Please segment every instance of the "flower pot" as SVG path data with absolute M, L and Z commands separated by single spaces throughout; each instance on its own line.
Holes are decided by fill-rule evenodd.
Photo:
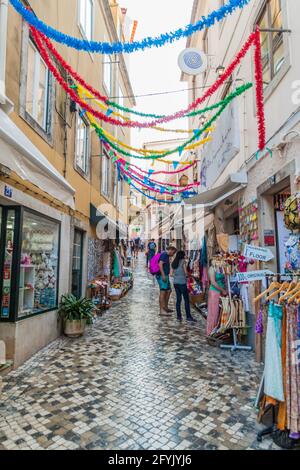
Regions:
M 84 333 L 86 325 L 86 320 L 84 319 L 82 320 L 66 320 L 64 324 L 64 334 L 69 337 L 73 337 L 74 338 L 82 336 Z

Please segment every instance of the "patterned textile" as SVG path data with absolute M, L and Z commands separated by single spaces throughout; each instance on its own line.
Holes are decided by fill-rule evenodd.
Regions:
M 220 311 L 219 306 L 220 296 L 220 292 L 212 290 L 209 290 L 208 299 L 208 306 L 207 327 L 207 335 L 210 335 L 213 331 L 218 325 L 219 321 L 219 315 Z
M 287 420 L 287 426 L 291 433 L 295 433 L 300 432 L 300 374 L 299 351 L 299 341 L 297 337 L 297 318 L 298 308 L 292 305 L 287 307 L 287 344 L 286 367 L 287 371 L 286 382 Z

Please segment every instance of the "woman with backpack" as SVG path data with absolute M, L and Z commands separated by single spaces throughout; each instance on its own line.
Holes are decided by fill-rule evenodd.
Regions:
M 148 268 L 149 264 L 154 256 L 155 256 L 156 252 L 157 245 L 156 244 L 154 239 L 152 239 L 148 244 L 147 251 L 146 256 L 147 254 L 147 266 Z
M 176 292 L 176 302 L 177 320 L 182 322 L 181 306 L 182 298 L 184 299 L 185 305 L 186 317 L 187 321 L 196 322 L 196 320 L 192 317 L 191 312 L 190 306 L 189 295 L 187 284 L 187 271 L 185 259 L 186 256 L 184 251 L 178 251 L 174 260 L 172 264 L 173 276 L 174 287 Z

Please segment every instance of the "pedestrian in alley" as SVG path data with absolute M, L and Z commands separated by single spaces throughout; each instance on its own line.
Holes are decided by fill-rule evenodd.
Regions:
M 191 312 L 187 282 L 187 268 L 185 259 L 186 255 L 184 251 L 180 250 L 177 253 L 175 258 L 172 263 L 172 269 L 174 286 L 176 294 L 176 304 L 177 320 L 182 321 L 181 307 L 182 297 L 184 300 L 185 305 L 186 317 L 187 321 L 196 322 L 196 321 L 191 314 Z
M 160 291 L 159 301 L 160 309 L 161 314 L 169 313 L 173 312 L 168 306 L 171 293 L 170 272 L 171 268 L 170 263 L 170 259 L 176 254 L 177 250 L 174 246 L 169 246 L 166 251 L 162 252 L 159 259 L 159 268 L 160 272 L 156 276 L 159 285 Z
M 152 258 L 155 256 L 156 252 L 157 246 L 154 239 L 153 239 L 148 243 L 147 250 L 147 269 Z

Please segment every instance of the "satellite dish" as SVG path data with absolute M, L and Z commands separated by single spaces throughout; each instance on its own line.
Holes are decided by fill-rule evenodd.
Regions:
M 206 71 L 208 64 L 208 60 L 206 54 L 197 48 L 188 48 L 183 50 L 179 56 L 178 60 L 178 64 L 181 71 L 189 75 L 197 75 Z

